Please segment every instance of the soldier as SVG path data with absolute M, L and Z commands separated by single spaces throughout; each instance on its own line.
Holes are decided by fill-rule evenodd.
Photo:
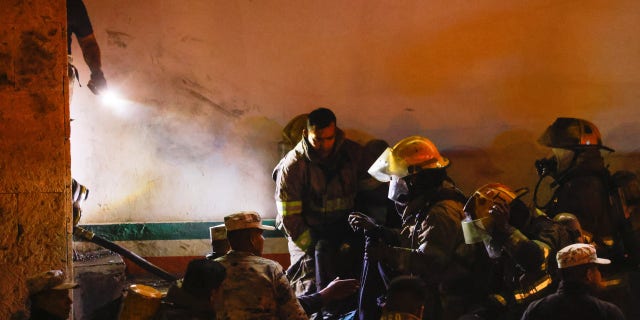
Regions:
M 230 250 L 230 246 L 227 237 L 227 232 L 226 228 L 224 224 L 215 226 L 209 228 L 210 232 L 210 239 L 212 248 L 212 252 L 207 254 L 206 257 L 208 259 L 215 259 L 224 255 Z
M 305 312 L 295 296 L 282 268 L 277 262 L 261 257 L 264 244 L 263 230 L 274 230 L 274 227 L 266 226 L 261 224 L 261 218 L 257 212 L 245 211 L 225 216 L 224 221 L 227 231 L 227 237 L 232 251 L 214 260 L 219 262 L 226 268 L 227 276 L 221 287 L 222 292 L 215 302 L 215 307 L 217 319 L 307 319 Z
M 613 304 L 599 299 L 589 294 L 603 285 L 598 265 L 608 265 L 611 260 L 598 258 L 594 247 L 588 244 L 572 244 L 560 250 L 556 255 L 561 281 L 557 292 L 553 294 L 531 303 L 522 316 L 521 320 L 558 320 L 571 319 L 592 320 L 621 320 L 625 319 L 621 310 Z

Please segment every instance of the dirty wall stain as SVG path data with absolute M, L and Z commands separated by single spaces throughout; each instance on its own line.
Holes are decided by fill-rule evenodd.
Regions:
M 57 82 L 56 69 L 51 67 L 56 65 L 56 58 L 55 51 L 57 44 L 53 41 L 52 37 L 56 36 L 58 30 L 50 29 L 46 35 L 40 32 L 33 30 L 29 30 L 22 32 L 20 37 L 19 56 L 16 66 L 16 75 L 19 76 L 21 86 L 26 86 L 36 79 L 43 82 L 42 86 L 52 86 Z

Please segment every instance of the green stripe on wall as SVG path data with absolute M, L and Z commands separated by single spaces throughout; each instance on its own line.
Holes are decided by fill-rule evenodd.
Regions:
M 174 240 L 197 239 L 210 239 L 209 227 L 221 224 L 224 222 L 184 222 L 180 223 L 141 223 L 107 224 L 81 225 L 79 226 L 90 231 L 103 238 L 113 241 L 132 241 L 155 240 Z M 276 238 L 284 236 L 282 232 L 278 230 L 270 231 L 265 229 L 264 234 L 264 238 Z M 264 225 L 274 226 L 276 220 L 271 219 L 262 221 Z M 80 239 L 73 239 L 77 241 L 83 241 Z

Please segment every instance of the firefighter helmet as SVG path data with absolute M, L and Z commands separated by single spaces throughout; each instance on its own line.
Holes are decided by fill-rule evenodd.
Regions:
M 538 140 L 540 144 L 550 147 L 555 148 L 571 149 L 585 147 L 598 147 L 613 152 L 614 150 L 603 145 L 601 135 L 597 127 L 591 122 L 583 119 L 573 118 L 561 118 L 556 119 L 546 130 Z
M 435 146 L 429 139 L 419 136 L 410 136 L 400 141 L 392 148 L 387 148 L 378 158 L 369 169 L 368 172 L 379 181 L 386 182 L 390 181 L 392 176 L 399 178 L 405 177 L 427 169 L 440 169 L 445 168 L 450 164 L 449 160 L 441 155 Z
M 465 241 L 468 244 L 479 242 L 487 239 L 493 231 L 494 219 L 490 213 L 493 205 L 499 202 L 509 205 L 516 199 L 524 194 L 524 192 L 518 191 L 514 191 L 509 187 L 503 184 L 497 183 L 491 183 L 483 186 L 476 190 L 472 196 L 468 200 L 463 209 L 466 217 L 462 222 L 462 228 Z

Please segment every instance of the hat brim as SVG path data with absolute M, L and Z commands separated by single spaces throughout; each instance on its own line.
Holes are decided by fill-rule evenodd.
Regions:
M 605 264 L 609 264 L 612 262 L 608 259 L 602 258 L 598 258 L 592 263 L 607 265 Z
M 63 290 L 74 289 L 79 287 L 79 284 L 71 282 L 66 282 L 68 283 L 63 283 L 51 288 L 53 290 Z

